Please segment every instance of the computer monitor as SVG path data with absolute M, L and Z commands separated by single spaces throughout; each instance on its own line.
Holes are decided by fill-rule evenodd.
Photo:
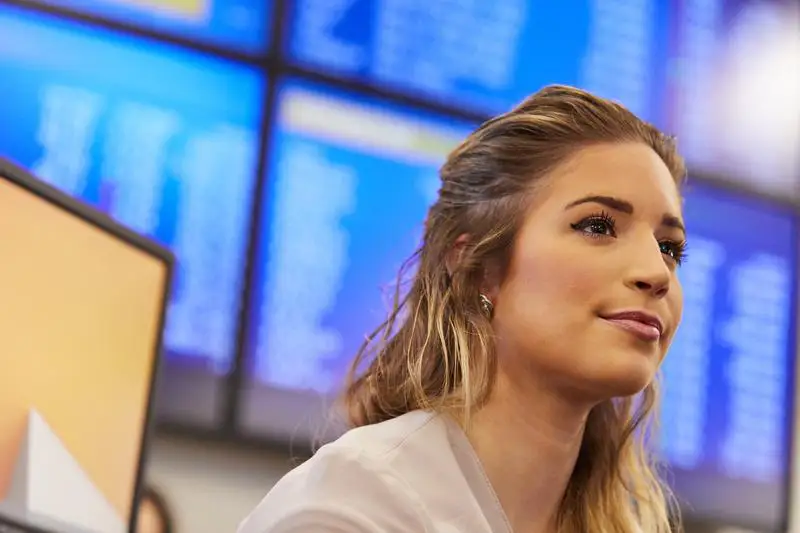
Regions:
M 136 505 L 141 480 L 165 310 L 173 261 L 170 252 L 113 222 L 110 218 L 42 183 L 17 166 L 0 159 L 0 530 L 69 533 L 122 533 L 135 531 Z

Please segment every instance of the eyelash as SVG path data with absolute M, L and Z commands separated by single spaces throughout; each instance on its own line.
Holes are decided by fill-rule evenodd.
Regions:
M 607 212 L 603 211 L 589 216 L 577 223 L 571 224 L 572 229 L 581 232 L 590 238 L 599 239 L 607 237 L 616 237 L 616 222 L 613 216 Z M 687 244 L 685 241 L 679 242 L 665 240 L 659 242 L 659 246 L 663 254 L 667 255 L 678 265 L 684 264 L 686 258 L 686 252 Z M 602 229 L 598 232 L 587 231 L 591 228 L 598 229 L 598 225 Z

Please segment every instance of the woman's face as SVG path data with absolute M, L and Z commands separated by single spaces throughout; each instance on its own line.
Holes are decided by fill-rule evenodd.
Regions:
M 544 385 L 587 401 L 600 401 L 617 396 L 627 396 L 642 390 L 652 379 L 673 338 L 682 314 L 682 292 L 677 276 L 685 235 L 682 219 L 680 194 L 668 169 L 655 152 L 644 144 L 606 144 L 584 148 L 553 172 L 533 195 L 532 202 L 518 236 L 506 276 L 490 293 L 496 307 L 493 322 L 497 337 L 501 371 L 517 381 L 535 376 Z

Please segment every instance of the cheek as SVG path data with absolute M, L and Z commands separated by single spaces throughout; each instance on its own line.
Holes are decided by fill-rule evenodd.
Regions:
M 682 286 L 676 276 L 673 287 L 671 291 L 672 293 L 669 297 L 670 310 L 671 310 L 676 326 L 681 322 L 683 310 L 683 300 L 684 302 Z
M 679 282 L 676 281 L 671 288 L 668 296 L 667 297 L 667 303 L 672 324 L 672 328 L 671 334 L 665 347 L 665 351 L 671 345 L 675 338 L 676 333 L 680 326 L 683 310 L 683 297 L 682 288 Z
M 590 316 L 603 288 L 608 286 L 601 266 L 592 264 L 587 258 L 565 253 L 546 253 L 519 257 L 503 288 L 501 295 L 501 303 L 508 313 L 508 318 L 531 330 L 542 328 L 559 329 L 556 333 L 561 334 L 564 328 L 573 327 L 585 322 Z

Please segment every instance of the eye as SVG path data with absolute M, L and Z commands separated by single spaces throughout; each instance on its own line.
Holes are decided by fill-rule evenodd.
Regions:
M 574 230 L 595 238 L 607 236 L 616 238 L 615 221 L 611 215 L 605 212 L 603 212 L 585 218 L 579 222 L 571 225 Z
M 681 265 L 686 259 L 686 249 L 687 245 L 685 241 L 681 242 L 669 241 L 660 241 L 659 246 L 661 253 L 670 257 L 677 265 Z

